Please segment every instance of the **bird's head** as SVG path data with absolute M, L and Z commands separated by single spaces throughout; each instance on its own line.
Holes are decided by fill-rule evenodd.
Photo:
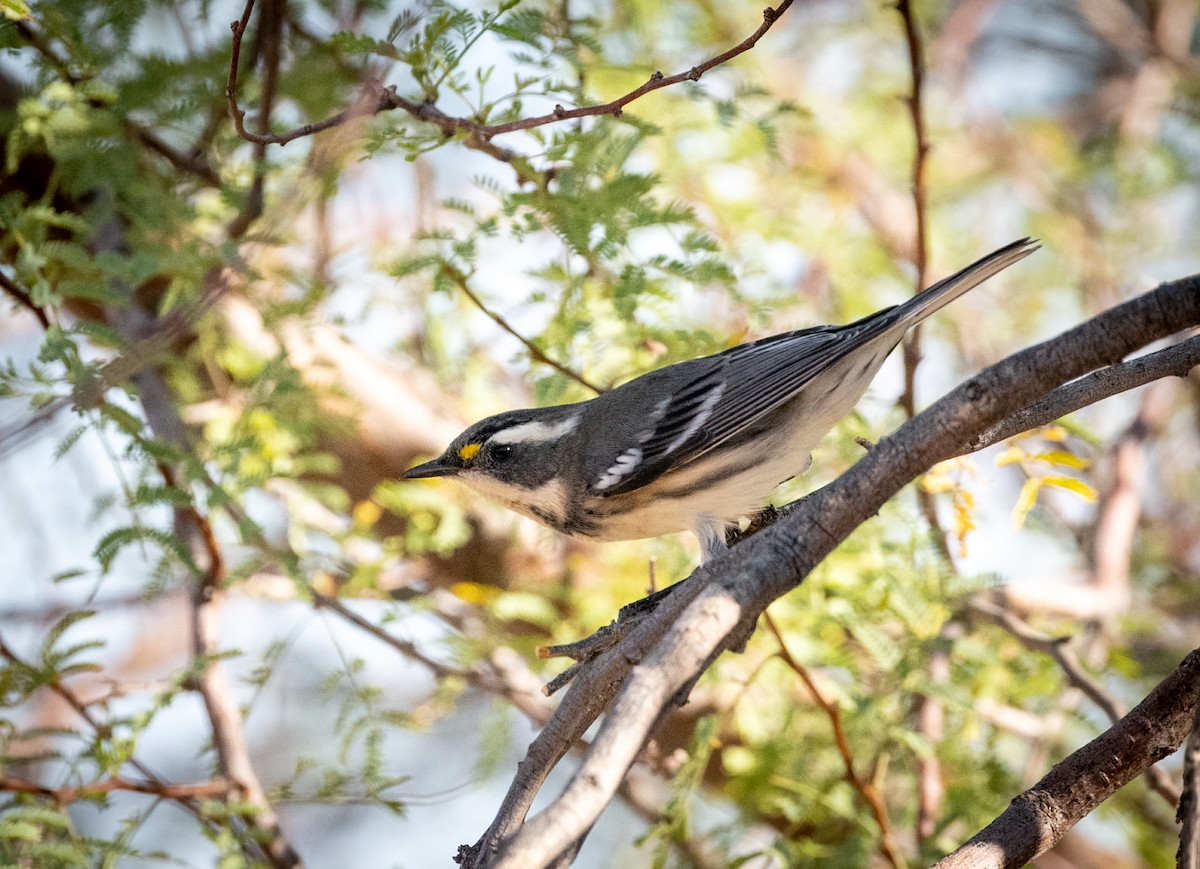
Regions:
M 581 411 L 576 404 L 554 407 L 510 411 L 478 421 L 457 436 L 439 457 L 410 469 L 402 475 L 402 479 L 452 477 L 475 491 L 525 515 L 553 526 L 559 524 L 567 509 L 564 479 L 566 463 L 573 460 L 574 452 L 563 442 L 577 430 Z

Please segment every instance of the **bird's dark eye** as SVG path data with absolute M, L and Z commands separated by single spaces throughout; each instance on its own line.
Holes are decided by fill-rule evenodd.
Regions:
M 499 463 L 505 462 L 513 455 L 514 449 L 512 445 L 504 444 L 498 444 L 493 446 L 491 453 L 493 460 Z

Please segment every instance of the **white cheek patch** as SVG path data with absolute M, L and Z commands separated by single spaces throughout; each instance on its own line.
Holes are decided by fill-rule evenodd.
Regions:
M 545 514 L 561 522 L 567 513 L 567 498 L 562 480 L 551 480 L 532 490 L 507 484 L 478 473 L 467 472 L 455 478 L 472 490 L 520 514 L 544 523 L 546 519 L 537 513 Z
M 579 421 L 578 414 L 558 423 L 549 424 L 538 421 L 533 421 L 517 425 L 500 431 L 494 434 L 489 438 L 490 442 L 500 444 L 541 443 L 557 440 L 575 429 Z
M 643 452 L 640 447 L 633 447 L 620 454 L 611 467 L 603 473 L 595 484 L 593 488 L 599 491 L 603 491 L 617 484 L 631 473 L 640 463 L 643 456 Z

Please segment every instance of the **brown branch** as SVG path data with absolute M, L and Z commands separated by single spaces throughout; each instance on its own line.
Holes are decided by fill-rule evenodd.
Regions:
M 836 704 L 824 697 L 805 667 L 792 656 L 782 634 L 769 612 L 763 612 L 763 621 L 774 636 L 779 646 L 778 654 L 782 661 L 799 676 L 817 704 L 829 719 L 836 745 L 845 769 L 845 779 L 860 796 L 871 812 L 879 828 L 880 834 L 878 846 L 880 852 L 894 869 L 904 869 L 906 862 L 895 844 L 887 809 L 882 796 L 873 781 L 863 779 L 855 770 L 853 756 L 849 741 L 841 720 L 840 710 Z
M 46 687 L 68 704 L 96 734 L 106 734 L 111 732 L 110 725 L 97 719 L 92 713 L 88 703 L 84 702 L 56 676 L 46 683 Z M 193 799 L 181 795 L 173 798 L 187 811 L 203 824 L 215 829 L 218 824 L 202 810 L 200 803 Z M 130 766 L 143 776 L 143 780 L 151 786 L 166 788 L 171 786 L 158 776 L 146 765 L 135 757 L 130 757 L 127 762 Z M 29 670 L 34 669 L 14 652 L 0 636 L 0 655 L 12 665 Z M 224 793 L 228 793 L 229 786 L 226 781 Z
M 1134 539 L 1138 529 L 1145 489 L 1148 443 L 1161 430 L 1170 409 L 1172 391 L 1168 382 L 1158 381 L 1141 393 L 1138 411 L 1133 420 L 1110 448 L 1108 482 L 1100 496 L 1091 544 L 1091 568 L 1089 585 L 1111 596 L 1123 612 L 1131 599 L 1130 576 Z
M 56 676 L 47 681 L 45 687 L 67 703 L 94 732 L 99 734 L 111 732 L 111 728 L 108 724 L 97 719 L 86 704 Z M 0 656 L 16 667 L 28 670 L 36 670 L 16 654 L 0 636 Z M 150 769 L 135 758 L 129 758 L 129 764 L 148 780 L 160 784 L 164 783 Z
M 1037 630 L 1008 610 L 982 597 L 975 597 L 968 605 L 970 610 L 986 618 L 1010 634 L 1031 650 L 1049 655 L 1064 673 L 1069 683 L 1096 704 L 1111 722 L 1115 723 L 1125 714 L 1125 710 L 1117 699 L 1108 693 L 1085 669 L 1070 645 L 1068 637 L 1054 637 Z
M 254 54 L 264 65 L 262 92 L 259 115 L 259 127 L 262 134 L 269 133 L 278 88 L 279 72 L 282 55 L 281 44 L 284 19 L 284 3 L 280 0 L 264 0 L 265 11 L 259 16 L 258 49 Z M 264 141 L 255 144 L 253 156 L 254 174 L 244 204 L 227 229 L 231 239 L 239 239 L 263 212 L 267 145 Z M 231 63 L 231 88 L 236 86 L 236 67 L 240 50 L 240 41 L 255 1 L 249 0 L 236 32 L 234 57 Z M 241 116 L 234 116 L 235 124 L 244 124 L 244 112 Z
M 910 68 L 911 90 L 906 98 L 913 134 L 913 153 L 911 175 L 911 192 L 914 222 L 913 254 L 916 271 L 914 282 L 916 293 L 925 288 L 928 278 L 927 198 L 926 193 L 927 156 L 929 150 L 923 109 L 924 53 L 922 41 L 910 0 L 897 0 L 896 7 L 902 20 Z M 916 838 L 919 846 L 935 832 L 945 792 L 940 762 L 935 752 L 918 758 Z M 911 419 L 916 413 L 915 376 L 921 360 L 921 330 L 918 324 L 902 342 L 903 388 L 900 403 L 907 417 Z M 920 485 L 915 490 L 919 510 L 930 530 L 931 538 L 945 565 L 953 571 L 955 563 L 945 529 L 940 524 L 935 496 Z M 927 694 L 917 694 L 913 711 L 916 728 L 934 745 L 940 739 L 944 714 L 941 699 Z M 939 651 L 930 659 L 931 679 L 936 680 L 948 667 L 944 652 Z
M 387 90 L 381 90 L 372 109 L 366 111 L 357 104 L 322 121 L 303 125 L 286 133 L 270 134 L 265 109 L 263 114 L 262 133 L 255 133 L 248 130 L 245 124 L 246 111 L 240 108 L 237 99 L 237 93 L 241 47 L 256 0 L 247 0 L 241 19 L 230 23 L 232 35 L 230 62 L 225 93 L 229 112 L 239 137 L 258 146 L 265 146 L 273 144 L 284 145 L 296 139 L 308 136 L 341 125 L 353 118 L 368 114 L 377 114 L 391 109 L 405 107 L 390 98 Z M 265 94 L 274 92 L 264 90 Z
M 1017 639 L 1030 650 L 1046 654 L 1052 658 L 1065 675 L 1069 684 L 1076 688 L 1102 711 L 1111 723 L 1115 724 L 1127 713 L 1125 706 L 1088 673 L 1070 645 L 1068 637 L 1053 637 L 1035 629 L 1009 610 L 988 600 L 983 596 L 976 596 L 967 604 L 970 610 L 987 618 Z M 1179 805 L 1180 793 L 1171 782 L 1168 774 L 1158 766 L 1151 766 L 1145 771 L 1148 787 L 1157 793 L 1173 808 Z
M 210 723 L 219 769 L 251 811 L 244 812 L 245 822 L 254 828 L 254 837 L 241 836 L 242 848 L 261 853 L 274 869 L 290 869 L 301 862 L 280 831 L 277 816 L 255 771 L 245 738 L 242 717 L 219 654 L 219 603 L 225 568 L 220 548 L 208 519 L 193 506 L 174 508 L 175 532 L 191 556 L 189 566 L 199 572 L 192 579 L 192 649 L 198 671 L 193 686 L 203 701 Z M 165 378 L 157 366 L 135 358 L 127 361 L 138 372 L 131 375 L 148 425 L 155 438 L 183 455 L 190 451 L 189 436 Z M 164 322 L 139 306 L 132 287 L 117 284 L 127 304 L 105 306 L 106 319 L 130 345 L 163 338 L 171 332 Z M 189 316 L 197 316 L 229 288 L 228 268 L 212 267 L 206 275 L 202 296 L 189 310 Z M 98 252 L 120 250 L 124 247 L 123 228 L 114 216 L 96 232 L 95 247 Z M 187 488 L 177 484 L 175 469 L 160 462 L 159 469 L 166 485 L 191 496 Z M 187 316 L 177 320 L 181 329 L 190 321 Z M 93 397 L 102 401 L 103 391 Z
M 184 153 L 167 142 L 154 132 L 132 121 L 126 119 L 122 122 L 126 130 L 143 146 L 167 160 L 174 167 L 194 176 L 211 187 L 219 188 L 223 185 L 219 173 L 204 158 L 201 152 Z
M 902 19 L 908 54 L 911 77 L 911 90 L 905 101 L 909 110 L 914 139 L 911 192 L 913 203 L 915 237 L 914 241 L 915 291 L 920 292 L 927 284 L 928 257 L 926 190 L 926 161 L 929 145 L 926 137 L 922 93 L 924 74 L 923 47 L 910 0 L 897 0 L 896 8 Z M 920 344 L 920 330 L 918 325 L 903 343 L 904 375 L 904 390 L 900 401 L 907 416 L 911 419 L 915 414 L 915 373 L 921 359 Z M 937 529 L 936 516 L 933 525 Z
M 356 613 L 338 599 L 310 589 L 315 608 L 328 610 L 408 658 L 427 668 L 436 678 L 458 678 L 480 691 L 502 697 L 537 724 L 544 724 L 550 717 L 553 707 L 541 693 L 539 682 L 522 662 L 509 660 L 498 650 L 491 655 L 486 662 L 467 669 L 451 667 L 426 655 L 414 644 L 394 636 L 382 628 Z
M 201 573 L 194 581 L 191 607 L 192 653 L 200 669 L 191 687 L 200 695 L 209 719 L 219 768 L 242 800 L 254 808 L 246 820 L 261 834 L 257 838 L 269 863 L 278 869 L 301 866 L 300 858 L 283 837 L 275 811 L 255 770 L 244 732 L 243 719 L 224 668 L 219 658 L 219 604 L 225 576 L 224 560 L 209 519 L 192 506 L 176 507 L 176 531 L 187 544 Z M 158 468 L 168 488 L 179 488 L 173 470 L 161 463 Z M 147 417 L 153 419 L 156 413 L 147 406 Z
M 592 383 L 579 374 L 554 360 L 548 356 L 529 340 L 524 337 L 499 314 L 491 310 L 471 288 L 467 277 L 463 272 L 447 263 L 442 263 L 439 267 L 442 274 L 451 279 L 476 307 L 507 333 L 518 340 L 529 352 L 533 359 L 552 368 L 597 394 L 604 392 L 603 388 Z
M 896 8 L 902 20 L 909 62 L 911 88 L 906 100 L 913 133 L 913 153 L 911 175 L 911 192 L 913 211 L 913 255 L 915 267 L 914 290 L 919 293 L 928 281 L 928 258 L 926 172 L 929 144 L 926 136 L 923 106 L 923 88 L 925 69 L 923 45 L 910 0 L 897 0 Z M 919 846 L 934 833 L 945 793 L 940 760 L 933 752 L 918 758 L 916 838 Z M 903 386 L 900 403 L 909 420 L 916 414 L 915 377 L 921 358 L 921 329 L 919 323 L 902 342 Z M 939 519 L 935 496 L 921 485 L 914 490 L 918 507 L 929 529 L 932 541 L 947 568 L 954 571 L 955 563 L 947 534 Z M 944 712 L 940 698 L 919 693 L 915 699 L 913 713 L 917 730 L 934 744 L 940 739 Z M 939 651 L 930 659 L 931 680 L 948 667 L 944 653 Z
M 1194 651 L 1133 710 L 1111 728 L 1064 759 L 1031 788 L 1016 797 L 1006 810 L 982 831 L 937 864 L 937 869 L 1017 869 L 1054 846 L 1076 823 L 1149 766 L 1174 752 L 1192 730 L 1197 702 L 1200 697 L 1200 650 Z
M 935 834 L 941 816 L 946 787 L 939 758 L 935 750 L 917 757 L 917 815 L 915 827 L 918 848 Z M 945 710 L 941 698 L 927 693 L 918 693 L 915 698 L 912 714 L 917 730 L 933 747 L 939 745 L 944 737 Z M 943 685 L 950 681 L 950 654 L 947 644 L 932 650 L 927 665 L 929 679 L 932 684 Z M 943 629 L 942 637 L 952 629 L 957 630 L 959 626 L 949 622 Z
M 609 103 L 568 109 L 557 106 L 553 112 L 540 116 L 499 124 L 479 127 L 480 134 L 489 137 L 504 133 L 528 129 L 560 121 L 598 115 L 608 115 L 619 117 L 626 105 L 653 91 L 686 81 L 698 81 L 705 72 L 732 59 L 754 47 L 757 43 L 792 4 L 792 0 L 784 0 L 777 6 L 763 10 L 763 22 L 756 31 L 736 46 L 688 70 L 669 76 L 656 72 L 640 87 Z
M 156 780 L 139 781 L 116 777 L 77 786 L 53 787 L 10 776 L 0 776 L 0 791 L 30 794 L 47 798 L 60 805 L 66 805 L 75 801 L 103 796 L 116 791 L 136 792 L 177 801 L 189 801 L 221 798 L 228 794 L 230 787 L 227 781 L 217 780 L 185 784 L 179 783 L 167 783 Z
M 51 322 L 45 310 L 36 304 L 30 295 L 2 272 L 0 272 L 0 287 L 21 306 L 29 310 L 39 322 L 43 329 L 50 329 Z
M 657 71 L 641 86 L 610 102 L 567 109 L 557 105 L 552 112 L 543 115 L 490 125 L 473 120 L 446 115 L 429 102 L 417 102 L 400 97 L 393 88 L 381 90 L 372 115 L 399 108 L 418 120 L 433 123 L 449 135 L 466 134 L 466 146 L 488 153 L 505 162 L 514 162 L 516 153 L 492 145 L 489 140 L 497 135 L 534 128 L 567 120 L 600 115 L 619 117 L 627 105 L 651 92 L 686 81 L 698 81 L 704 73 L 751 49 L 792 4 L 793 0 L 782 0 L 777 7 L 764 9 L 763 22 L 756 31 L 736 46 L 689 69 L 667 77 Z M 236 130 L 244 140 L 258 144 L 284 144 L 338 126 L 353 116 L 352 110 L 343 111 L 321 121 L 304 125 L 284 133 L 272 134 L 253 134 L 244 125 L 245 112 L 238 107 L 236 96 L 238 59 L 241 43 L 255 0 L 248 1 L 241 19 L 230 24 L 233 35 L 230 68 L 226 93 Z

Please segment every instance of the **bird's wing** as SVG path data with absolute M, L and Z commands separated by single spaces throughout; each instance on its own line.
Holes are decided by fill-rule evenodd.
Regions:
M 603 496 L 630 492 L 654 481 L 669 469 L 677 468 L 732 439 L 797 395 L 805 385 L 851 352 L 884 333 L 894 322 L 889 308 L 847 326 L 828 326 L 781 334 L 730 349 L 709 359 L 711 364 L 657 405 L 631 440 L 591 482 L 592 491 Z
M 812 380 L 861 347 L 889 333 L 898 341 L 904 331 L 967 291 L 1037 250 L 1037 242 L 1026 237 L 993 251 L 958 272 L 935 283 L 897 307 L 885 309 L 846 326 L 828 326 L 781 334 L 737 347 L 700 362 L 696 376 L 659 403 L 641 426 L 632 426 L 631 439 L 592 476 L 591 491 L 602 495 L 626 493 L 652 482 L 668 470 L 691 461 L 744 432 L 762 418 L 796 396 Z

